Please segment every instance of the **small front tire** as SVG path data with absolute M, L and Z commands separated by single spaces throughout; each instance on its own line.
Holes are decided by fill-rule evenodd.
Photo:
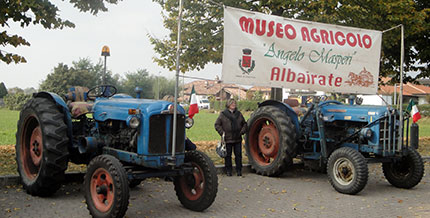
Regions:
M 419 153 L 415 149 L 409 148 L 409 151 L 407 155 L 403 157 L 400 161 L 395 162 L 383 163 L 382 166 L 385 178 L 387 179 L 389 183 L 398 188 L 403 188 L 408 189 L 412 188 L 418 184 L 421 180 L 424 174 L 424 165 L 421 157 Z
M 347 147 L 343 147 L 334 151 L 330 156 L 328 161 L 327 170 L 329 180 L 331 184 L 338 192 L 351 195 L 356 194 L 362 190 L 366 186 L 368 179 L 368 168 L 367 163 L 364 157 L 361 153 L 354 149 Z
M 121 163 L 114 157 L 110 155 L 101 155 L 94 158 L 89 164 L 84 180 L 84 184 L 85 196 L 87 207 L 93 217 L 97 217 L 102 218 L 107 217 L 123 217 L 127 211 L 129 200 L 129 191 L 127 175 Z
M 193 173 L 182 176 L 176 177 L 174 179 L 174 185 L 177 197 L 183 206 L 191 210 L 196 211 L 202 211 L 208 208 L 214 201 L 217 193 L 218 185 L 218 178 L 216 173 L 216 169 L 213 163 L 207 155 L 197 150 L 193 150 L 185 153 L 185 163 L 191 163 L 193 169 Z

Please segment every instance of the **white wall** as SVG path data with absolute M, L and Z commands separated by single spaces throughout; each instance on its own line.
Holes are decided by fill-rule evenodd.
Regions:
M 359 95 L 357 96 L 363 98 L 363 102 L 362 105 L 380 105 L 384 106 L 387 104 L 383 101 L 385 100 L 388 104 L 392 104 L 393 102 L 392 96 L 388 96 L 382 95 L 381 96 L 375 95 Z
M 424 104 L 429 104 L 429 103 L 426 99 L 426 97 L 419 97 L 418 99 L 418 103 L 419 105 Z

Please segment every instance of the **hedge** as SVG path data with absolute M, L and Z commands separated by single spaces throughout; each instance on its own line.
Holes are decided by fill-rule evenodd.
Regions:
M 31 95 L 27 95 L 23 93 L 17 93 L 15 94 L 8 94 L 3 98 L 6 107 L 10 110 L 21 110 L 24 105 L 31 97 Z
M 248 100 L 240 100 L 242 101 L 237 101 L 237 106 L 238 110 L 243 111 L 253 111 L 257 109 L 258 107 L 258 103 L 262 101 Z M 210 102 L 211 106 L 211 109 L 213 109 L 217 111 L 224 110 L 226 101 L 212 101 Z

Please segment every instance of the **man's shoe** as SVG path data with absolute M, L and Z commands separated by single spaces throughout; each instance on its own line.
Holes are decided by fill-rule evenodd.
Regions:
M 241 170 L 237 170 L 237 176 L 242 176 L 242 171 Z
M 226 173 L 227 176 L 232 176 L 232 172 L 228 171 Z

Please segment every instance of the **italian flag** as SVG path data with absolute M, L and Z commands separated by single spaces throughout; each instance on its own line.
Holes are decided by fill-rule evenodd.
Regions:
M 407 110 L 411 115 L 413 119 L 413 123 L 417 122 L 421 117 L 420 113 L 419 112 L 418 108 L 413 100 L 411 99 L 407 108 Z
M 193 118 L 194 115 L 199 112 L 199 108 L 198 108 L 196 92 L 195 91 L 194 86 L 193 84 L 190 98 L 190 105 L 188 113 L 188 117 Z

